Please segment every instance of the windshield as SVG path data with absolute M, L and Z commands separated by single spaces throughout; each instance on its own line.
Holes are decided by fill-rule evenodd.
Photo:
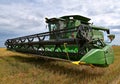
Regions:
M 51 31 L 58 29 L 57 28 L 57 24 L 52 24 L 50 25 Z
M 50 23 L 48 24 L 50 32 L 51 31 L 62 29 L 66 26 L 65 25 L 64 21 L 59 21 L 55 23 Z
M 48 25 L 49 31 L 53 31 L 57 29 L 58 28 L 58 24 L 54 23 L 49 23 Z

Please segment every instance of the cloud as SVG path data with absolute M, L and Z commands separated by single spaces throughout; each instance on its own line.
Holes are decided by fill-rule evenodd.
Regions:
M 120 29 L 111 29 L 113 33 L 114 32 L 120 33 Z
M 120 33 L 116 34 L 115 33 L 115 38 L 112 43 L 112 45 L 120 45 L 120 37 L 119 39 Z
M 42 15 L 44 15 L 39 13 L 39 16 L 38 13 L 36 13 L 32 7 L 28 5 L 28 8 L 26 5 L 18 4 L 20 5 L 12 4 L 10 5 L 0 5 L 0 8 L 2 13 L 0 15 L 0 27 L 5 29 L 7 30 L 11 30 L 15 31 L 14 30 L 19 33 L 20 33 L 20 29 L 22 32 L 23 30 L 27 32 L 28 30 L 28 32 L 33 29 L 36 30 L 37 30 L 36 28 L 40 27 L 42 24 L 43 21 L 42 17 L 43 19 Z M 19 31 L 19 32 L 17 31 L 18 29 Z
M 119 24 L 115 26 L 109 26 L 111 33 L 116 34 L 120 34 L 120 25 Z
M 120 27 L 119 28 L 120 16 L 120 2 L 117 0 L 110 0 L 105 2 L 104 0 L 98 0 L 100 1 L 94 0 L 86 0 L 88 1 L 82 0 L 72 0 L 68 1 L 64 0 L 0 0 L 0 32 L 2 32 L 0 35 L 1 39 L 3 36 L 7 39 L 8 37 L 11 38 L 15 36 L 15 37 L 22 36 L 30 34 L 38 33 L 48 31 L 45 27 L 46 24 L 44 18 L 47 17 L 49 18 L 54 17 L 59 17 L 63 15 L 67 15 L 76 14 L 87 16 L 91 18 L 93 23 L 96 25 L 100 26 L 104 26 L 110 28 L 112 33 L 114 33 L 117 35 L 118 35 Z M 117 28 L 114 28 L 115 27 Z M 5 42 L 5 39 L 4 40 Z
M 96 25 L 100 25 L 107 26 L 114 25 L 112 26 L 119 24 L 120 20 L 119 17 L 120 19 L 120 4 L 119 6 L 120 2 L 117 0 L 110 0 L 105 2 L 104 0 L 98 0 L 100 1 L 92 0 L 86 0 L 88 1 L 82 0 L 72 0 L 69 2 L 65 0 L 64 0 L 62 5 L 64 6 L 62 7 L 68 11 L 68 13 L 75 13 L 84 15 L 92 18 L 92 20 Z

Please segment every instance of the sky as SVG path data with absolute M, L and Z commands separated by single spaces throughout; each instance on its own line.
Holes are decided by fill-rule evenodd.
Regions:
M 94 25 L 101 26 L 108 28 L 109 28 L 111 33 L 116 35 L 116 37 L 114 41 L 111 43 L 114 45 L 120 45 L 120 37 L 119 39 L 120 33 L 120 1 L 118 0 L 106 0 L 108 1 L 102 0 L 62 0 L 0 0 L 0 47 L 4 47 L 4 41 L 5 43 L 6 39 L 11 38 L 28 35 L 38 33 L 49 31 L 46 28 L 45 17 L 50 18 L 54 17 L 58 17 L 66 15 L 82 15 L 91 18 L 91 21 L 89 21 L 94 23 Z

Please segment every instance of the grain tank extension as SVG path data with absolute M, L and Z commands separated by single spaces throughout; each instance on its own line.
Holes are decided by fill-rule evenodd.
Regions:
M 114 57 L 113 51 L 111 46 L 106 43 L 105 44 L 104 36 L 104 32 L 108 34 L 108 38 L 109 38 L 111 42 L 115 37 L 115 35 L 110 34 L 110 33 L 109 29 L 102 27 L 94 26 L 93 24 L 89 23 L 90 19 L 86 17 L 78 15 L 71 15 L 67 16 L 63 16 L 58 18 L 49 18 L 51 19 L 46 18 L 47 27 L 49 30 L 49 32 L 40 33 L 32 35 L 25 36 L 11 39 L 8 39 L 5 43 L 7 49 L 16 51 L 21 52 L 36 54 L 44 56 L 46 56 L 63 59 L 68 60 L 73 63 L 76 64 L 84 64 L 88 65 L 92 64 L 92 65 L 104 67 L 109 65 L 113 63 Z

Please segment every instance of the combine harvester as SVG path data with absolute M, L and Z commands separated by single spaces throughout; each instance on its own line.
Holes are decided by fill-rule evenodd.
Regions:
M 102 67 L 106 67 L 111 64 L 113 63 L 114 57 L 113 51 L 111 46 L 106 43 L 105 44 L 104 35 L 103 31 L 107 33 L 110 40 L 111 42 L 115 37 L 115 35 L 110 34 L 110 33 L 109 29 L 102 27 L 94 26 L 93 24 L 89 23 L 90 19 L 86 17 L 78 15 L 70 15 L 68 16 L 63 16 L 59 18 L 49 18 L 51 19 L 45 18 L 48 25 L 49 32 L 40 33 L 32 35 L 25 36 L 11 39 L 8 39 L 5 43 L 6 46 L 8 50 L 12 50 L 20 52 L 29 53 L 40 55 L 44 56 L 57 58 L 67 60 L 74 64 L 81 64 L 98 66 Z

